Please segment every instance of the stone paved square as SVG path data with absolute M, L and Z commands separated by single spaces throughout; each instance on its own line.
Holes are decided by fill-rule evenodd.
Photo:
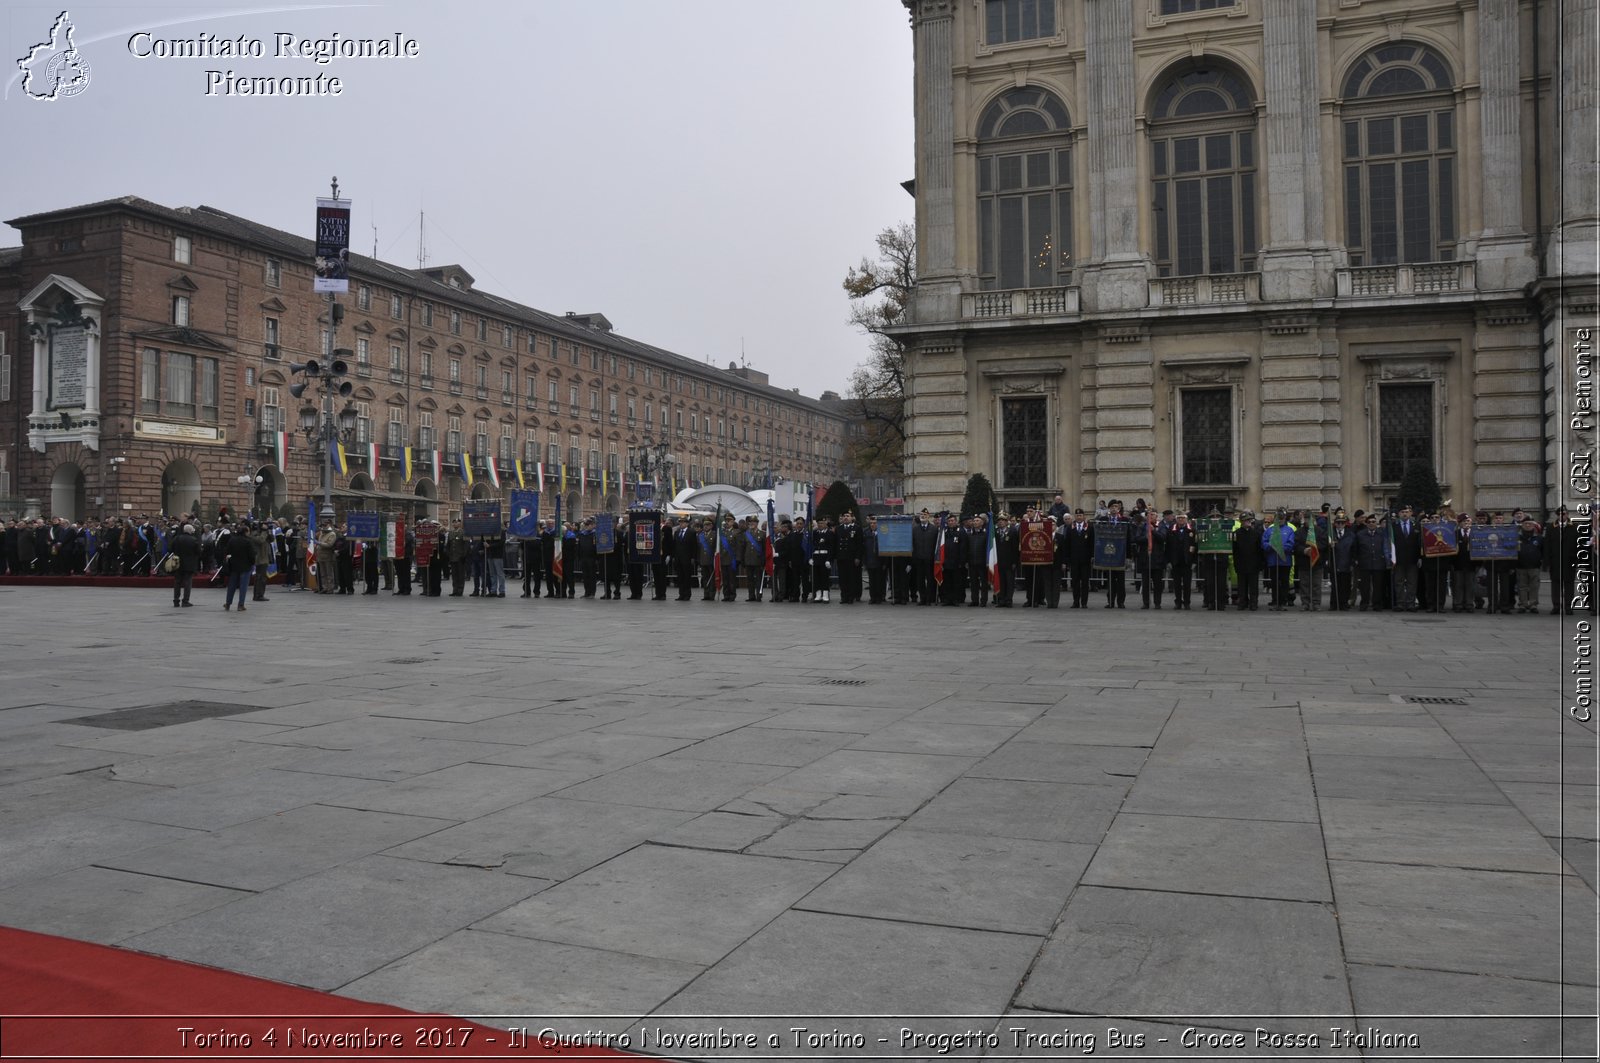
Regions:
M 51 615 L 48 635 L 18 629 L 0 698 L 0 919 L 20 927 L 107 942 L 398 1005 L 470 1015 L 608 1014 L 611 1024 L 697 1014 L 832 1015 L 973 1013 L 989 1031 L 1020 1015 L 1031 1028 L 1113 1026 L 1176 1038 L 1187 1025 L 1225 1037 L 1262 1017 L 1301 1013 L 1307 1026 L 1415 1026 L 1426 1053 L 1553 1051 L 1595 1034 L 1592 1020 L 1535 1017 L 1591 1009 L 1595 998 L 1595 735 L 1559 705 L 1560 621 L 1472 616 L 1434 624 L 1388 615 L 989 611 L 795 605 L 312 597 L 281 592 L 241 617 L 200 591 L 197 609 L 164 613 L 164 592 L 5 587 L 0 595 L 9 616 Z M 185 700 L 240 705 L 246 713 L 133 733 L 89 727 L 75 718 Z M 1408 704 L 1403 695 L 1448 693 L 1466 705 Z M 1473 1039 L 1438 1014 L 1478 1013 Z

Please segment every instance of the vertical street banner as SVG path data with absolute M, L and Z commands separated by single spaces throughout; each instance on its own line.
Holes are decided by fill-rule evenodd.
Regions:
M 317 198 L 316 205 L 315 253 L 313 291 L 320 293 L 347 293 L 350 225 L 350 200 Z
M 539 493 L 533 490 L 512 489 L 510 500 L 511 512 L 510 531 L 514 537 L 525 539 L 537 538 L 539 531 Z

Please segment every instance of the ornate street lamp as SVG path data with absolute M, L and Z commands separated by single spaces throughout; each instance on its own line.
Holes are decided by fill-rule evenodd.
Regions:
M 675 459 L 670 452 L 668 442 L 662 442 L 637 447 L 630 445 L 627 452 L 628 469 L 635 475 L 636 497 L 639 485 L 647 480 L 655 483 L 659 502 L 659 479 L 671 465 Z

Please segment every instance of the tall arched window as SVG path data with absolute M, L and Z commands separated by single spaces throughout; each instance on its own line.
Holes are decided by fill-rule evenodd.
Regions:
M 1452 260 L 1456 253 L 1456 141 L 1454 101 L 1449 70 L 1436 52 L 1415 43 L 1401 42 L 1382 45 L 1363 55 L 1347 73 L 1341 94 L 1346 238 L 1352 266 Z
M 980 285 L 985 290 L 1050 287 L 1067 284 L 1071 271 L 1071 162 L 1070 123 L 1065 106 L 1051 93 L 1034 87 L 1009 90 L 986 109 L 978 126 L 978 220 Z
M 1237 273 L 1254 270 L 1257 250 L 1255 115 L 1253 97 L 1247 84 L 1237 75 L 1202 60 L 1168 80 L 1157 92 L 1150 113 L 1156 262 L 1160 276 Z

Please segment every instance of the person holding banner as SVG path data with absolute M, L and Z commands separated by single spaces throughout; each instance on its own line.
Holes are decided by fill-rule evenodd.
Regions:
M 1197 525 L 1200 576 L 1204 609 L 1210 611 L 1224 611 L 1228 604 L 1228 567 L 1233 548 L 1230 525 L 1214 507 L 1206 518 Z
M 1153 599 L 1156 610 L 1160 609 L 1167 564 L 1166 555 L 1167 528 L 1153 508 L 1142 512 L 1142 519 L 1135 523 L 1132 545 L 1142 604 L 1140 608 L 1149 610 Z
M 1332 582 L 1331 589 L 1332 608 L 1336 611 L 1348 611 L 1352 605 L 1355 556 L 1356 533 L 1342 508 L 1335 512 L 1330 538 L 1330 546 L 1332 557 L 1330 572 Z
M 1289 521 L 1287 511 L 1281 508 L 1276 511 L 1274 523 L 1263 530 L 1261 544 L 1266 554 L 1267 573 L 1271 596 L 1269 606 L 1270 611 L 1283 611 L 1288 607 L 1289 578 L 1294 559 L 1296 529 Z
M 1309 511 L 1301 510 L 1296 513 L 1297 536 L 1295 556 L 1301 611 L 1320 611 L 1322 599 L 1321 578 L 1327 552 L 1326 538 L 1319 539 L 1315 518 Z

